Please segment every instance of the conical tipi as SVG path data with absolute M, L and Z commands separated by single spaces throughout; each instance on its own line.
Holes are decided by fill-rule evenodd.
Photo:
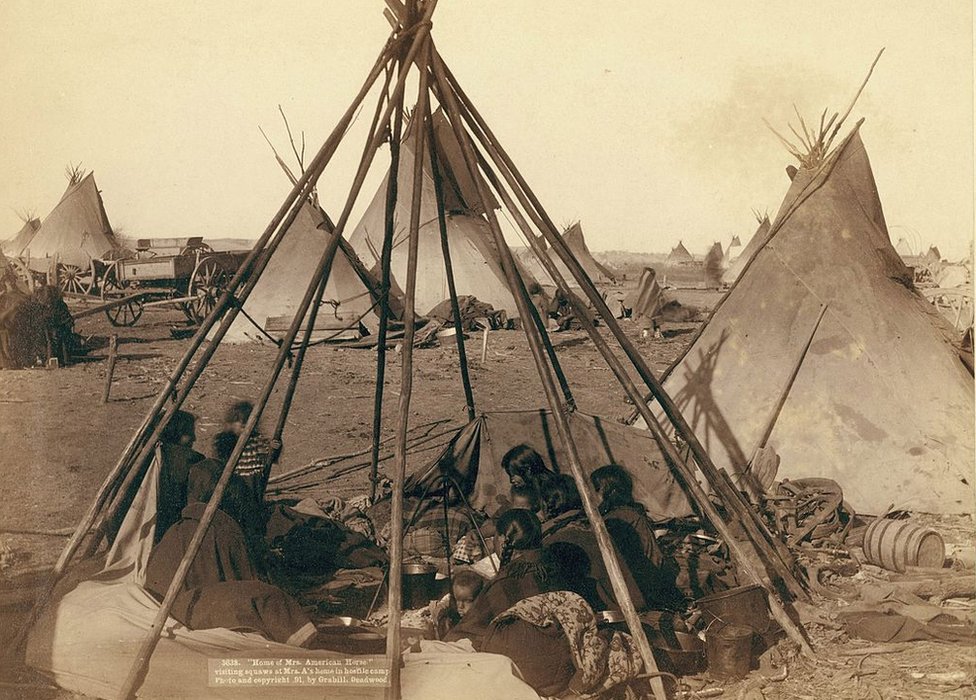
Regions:
M 261 341 L 276 337 L 290 325 L 317 262 L 325 250 L 332 235 L 322 212 L 310 203 L 305 203 L 289 230 L 286 237 L 261 276 L 239 315 L 225 337 L 225 342 Z M 376 281 L 369 278 L 361 263 L 350 259 L 351 250 L 341 249 L 335 256 L 316 322 L 317 332 L 312 340 L 337 336 L 358 335 L 359 324 L 363 324 L 368 329 L 375 329 L 377 312 Z M 400 307 L 400 300 L 394 300 L 394 306 Z
M 10 256 L 16 257 L 29 247 L 30 242 L 39 228 L 41 224 L 40 220 L 30 217 L 25 221 L 23 226 L 14 237 L 0 244 L 0 251 Z
M 23 258 L 29 251 L 32 270 L 46 271 L 50 265 L 51 259 L 57 257 L 62 264 L 83 267 L 89 266 L 91 260 L 104 258 L 117 247 L 115 238 L 108 220 L 100 194 L 96 186 L 93 173 L 89 173 L 79 181 L 69 186 L 56 206 L 42 222 L 40 227 L 21 249 L 11 248 L 9 254 Z
M 739 473 L 762 444 L 770 445 L 782 458 L 778 478 L 825 477 L 836 480 L 857 512 L 881 514 L 890 505 L 929 512 L 972 512 L 974 505 L 973 378 L 961 362 L 935 309 L 905 283 L 905 270 L 890 243 L 873 175 L 857 128 L 818 169 L 799 171 L 766 242 L 688 349 L 666 373 L 664 387 L 687 417 L 715 464 Z
M 446 198 L 448 236 L 458 295 L 470 295 L 515 319 L 519 316 L 517 306 L 505 280 L 498 253 L 485 220 L 476 213 L 467 209 L 467 204 L 457 197 L 452 212 L 450 201 Z M 416 311 L 423 315 L 448 298 L 449 293 L 443 260 L 434 187 L 429 164 L 425 158 L 423 190 L 420 218 L 419 263 L 416 294 Z M 388 173 L 349 239 L 356 252 L 368 267 L 378 269 L 384 233 Z M 393 286 L 402 288 L 406 281 L 407 267 L 407 237 L 411 211 L 411 191 L 402 187 L 398 192 L 395 213 L 395 224 L 391 269 Z M 413 141 L 409 138 L 401 144 L 398 181 L 407 182 L 412 178 L 415 155 Z M 445 180 L 457 182 L 465 181 L 450 168 Z M 450 167 L 446 156 L 439 159 L 442 167 Z M 450 134 L 445 134 L 438 144 Z
M 740 275 L 743 269 L 748 262 L 761 247 L 770 229 L 770 222 L 768 216 L 764 216 L 760 222 L 757 229 L 738 257 L 731 261 L 729 266 L 722 275 L 722 283 L 727 286 L 733 284 Z

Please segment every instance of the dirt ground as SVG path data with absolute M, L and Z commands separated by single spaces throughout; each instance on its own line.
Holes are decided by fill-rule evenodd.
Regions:
M 78 321 L 76 329 L 94 350 L 82 361 L 68 368 L 0 372 L 0 491 L 4 496 L 0 514 L 0 552 L 3 556 L 2 576 L 9 577 L 50 567 L 67 540 L 62 534 L 49 534 L 76 525 L 190 341 L 174 338 L 170 330 L 183 324 L 181 313 L 157 309 L 148 311 L 133 328 L 113 328 L 101 314 Z M 847 651 L 872 647 L 825 628 L 810 630 L 822 653 L 821 662 L 792 660 L 786 681 L 755 678 L 725 689 L 724 697 L 775 698 L 864 698 L 971 697 L 976 664 L 973 649 L 927 642 L 902 645 L 900 650 L 845 656 Z M 369 447 L 376 351 L 321 345 L 310 350 L 284 435 L 284 449 L 278 474 L 336 455 L 358 452 Z M 544 395 L 521 331 L 491 332 L 485 363 L 481 361 L 481 336 L 471 336 L 466 343 L 476 404 L 480 411 L 545 406 Z M 276 348 L 251 344 L 220 347 L 184 408 L 198 415 L 198 449 L 208 454 L 224 408 L 235 399 L 256 399 L 269 374 Z M 417 350 L 410 421 L 416 435 L 442 433 L 465 422 L 465 406 L 457 369 L 457 351 L 450 346 Z M 623 392 L 583 331 L 554 334 L 554 346 L 583 412 L 621 419 L 631 413 Z M 663 371 L 686 346 L 698 324 L 674 324 L 662 338 L 642 338 L 635 324 L 623 322 L 654 370 Z M 19 671 L 0 672 L 0 697 L 67 698 L 72 694 L 26 687 L 43 681 Z M 388 353 L 384 437 L 392 435 L 399 396 L 400 354 Z M 329 493 L 345 496 L 366 491 L 367 471 L 358 467 L 329 481 Z M 119 335 L 119 356 L 109 403 L 102 403 L 109 335 Z M 27 603 L 0 611 L 0 647 L 4 647 Z M 271 433 L 284 386 L 274 393 L 262 424 Z M 701 306 L 713 304 L 717 295 L 691 291 L 683 301 Z M 933 672 L 963 672 L 948 681 Z M 973 533 L 971 520 L 961 524 L 963 536 Z

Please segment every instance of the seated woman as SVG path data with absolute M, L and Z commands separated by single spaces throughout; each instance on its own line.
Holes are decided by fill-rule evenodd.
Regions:
M 539 593 L 563 589 L 556 568 L 541 546 L 541 526 L 537 517 L 531 512 L 521 509 L 511 509 L 499 517 L 497 524 L 497 536 L 501 542 L 501 561 L 497 575 L 488 583 L 477 597 L 462 620 L 446 635 L 447 642 L 467 638 L 471 640 L 476 649 L 480 646 L 489 624 L 496 616 L 520 600 Z
M 596 611 L 619 608 L 597 539 L 583 510 L 579 493 L 571 475 L 556 475 L 543 491 L 541 499 L 544 518 L 543 529 L 543 543 L 559 569 L 561 578 L 567 582 L 567 589 L 578 594 Z M 638 611 L 647 607 L 642 591 L 627 564 L 618 551 L 618 557 L 631 599 Z
M 316 629 L 297 602 L 278 588 L 258 580 L 241 528 L 230 516 L 218 509 L 187 572 L 170 614 L 191 629 L 227 628 L 255 630 L 274 641 L 299 646 L 308 646 L 316 635 Z M 187 484 L 187 506 L 183 509 L 180 520 L 173 524 L 152 551 L 147 566 L 145 587 L 157 600 L 162 601 L 197 529 L 217 483 L 220 468 L 209 459 L 190 468 Z
M 183 509 L 187 505 L 186 486 L 188 474 L 192 466 L 204 459 L 203 455 L 192 449 L 196 439 L 195 427 L 196 419 L 194 415 L 188 412 L 180 410 L 175 412 L 160 437 L 160 451 L 162 459 L 158 485 L 155 542 L 158 543 L 167 530 L 178 520 Z
M 601 502 L 600 509 L 615 545 L 633 574 L 650 610 L 677 610 L 684 607 L 684 599 L 675 585 L 676 565 L 664 558 L 655 538 L 653 524 L 646 513 L 646 509 L 633 499 L 633 480 L 622 465 L 611 464 L 599 468 L 590 475 L 590 480 Z

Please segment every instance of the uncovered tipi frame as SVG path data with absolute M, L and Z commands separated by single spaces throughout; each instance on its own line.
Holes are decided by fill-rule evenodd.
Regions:
M 648 426 L 665 459 L 707 523 L 726 541 L 744 577 L 768 587 L 772 614 L 807 655 L 813 653 L 803 630 L 787 613 L 783 604 L 806 595 L 791 569 L 783 549 L 711 460 L 640 354 L 621 329 L 601 295 L 564 242 L 556 226 L 436 50 L 429 30 L 437 0 L 387 1 L 392 32 L 355 99 L 282 204 L 193 340 L 109 475 L 55 565 L 50 585 L 41 593 L 24 631 L 49 599 L 53 588 L 88 536 L 88 552 L 96 549 L 109 523 L 113 523 L 174 412 L 181 407 L 321 175 L 375 81 L 386 75 L 362 158 L 331 239 L 277 353 L 273 368 L 225 468 L 151 627 L 134 660 L 120 697 L 132 698 L 141 683 L 164 624 L 235 468 L 289 359 L 294 360 L 274 435 L 280 438 L 297 384 L 323 291 L 353 207 L 375 153 L 388 137 L 392 151 L 382 263 L 381 294 L 388 294 L 400 141 L 404 130 L 404 97 L 408 75 L 415 74 L 419 95 L 409 126 L 418 149 L 413 172 L 408 271 L 404 292 L 404 331 L 391 515 L 388 656 L 390 667 L 390 696 L 399 697 L 399 676 L 403 503 L 413 367 L 412 349 L 416 324 L 413 293 L 416 283 L 419 218 L 424 159 L 428 157 L 437 183 L 437 159 L 432 150 L 431 96 L 438 101 L 448 118 L 482 202 L 500 201 L 524 235 L 538 259 L 572 304 L 583 327 Z M 522 325 L 561 441 L 612 582 L 615 595 L 645 663 L 656 699 L 666 695 L 636 610 L 630 598 L 611 541 L 583 469 L 567 416 L 576 409 L 571 390 L 491 206 L 483 208 L 504 273 L 519 309 Z M 374 474 L 378 451 L 389 309 L 382 303 L 379 329 L 373 441 Z M 644 401 L 643 394 L 628 372 L 627 362 L 658 402 L 674 429 L 690 449 L 694 463 L 682 456 Z M 544 246 L 559 258 L 620 347 L 616 352 L 598 330 L 581 297 L 572 292 Z M 441 189 L 436 189 L 442 245 L 456 325 L 458 317 Z M 474 398 L 467 370 L 461 329 L 456 327 L 461 374 L 469 419 L 475 416 Z M 751 556 L 750 545 L 735 539 L 724 517 L 738 518 L 775 587 Z M 721 515 L 695 477 L 695 465 L 724 503 L 728 516 Z M 304 319 L 307 328 L 292 358 L 292 350 Z

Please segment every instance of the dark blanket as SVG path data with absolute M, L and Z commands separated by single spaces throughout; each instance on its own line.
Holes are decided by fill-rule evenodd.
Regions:
M 204 459 L 203 455 L 189 447 L 180 444 L 160 443 L 161 464 L 159 474 L 155 542 L 158 543 L 169 528 L 180 519 L 182 511 L 186 506 L 186 485 L 190 467 Z
M 279 589 L 257 580 L 254 568 L 250 560 L 244 534 L 232 518 L 218 510 L 189 569 L 171 611 L 173 617 L 191 629 L 224 628 L 254 630 L 275 641 L 300 645 L 305 643 L 315 634 L 315 629 L 296 601 Z M 195 501 L 184 508 L 180 519 L 171 527 L 152 551 L 147 567 L 145 588 L 159 600 L 163 599 L 193 536 L 199 526 L 206 504 Z
M 683 596 L 676 586 L 677 566 L 672 560 L 664 558 L 655 538 L 653 524 L 642 509 L 636 506 L 628 505 L 615 508 L 606 513 L 604 517 L 608 531 L 624 563 L 634 577 L 648 609 L 661 610 L 677 610 L 683 607 Z
M 481 651 L 507 656 L 515 663 L 524 681 L 542 696 L 555 696 L 567 690 L 576 671 L 570 646 L 565 633 L 559 625 L 538 626 L 519 618 L 511 617 L 491 623 L 483 640 Z

